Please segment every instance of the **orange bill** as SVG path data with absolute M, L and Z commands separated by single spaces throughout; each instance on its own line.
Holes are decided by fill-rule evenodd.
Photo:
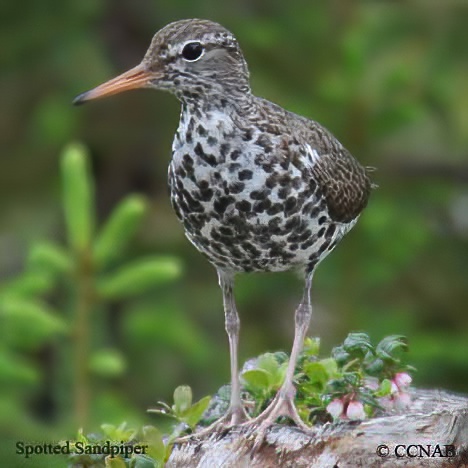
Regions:
M 156 73 L 148 71 L 144 66 L 140 64 L 124 73 L 100 85 L 95 88 L 80 95 L 74 99 L 73 104 L 78 105 L 94 99 L 98 99 L 120 93 L 126 91 L 139 88 L 147 87 L 152 79 L 157 78 Z

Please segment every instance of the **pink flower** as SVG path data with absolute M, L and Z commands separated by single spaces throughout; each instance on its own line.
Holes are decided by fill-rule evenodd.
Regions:
M 346 411 L 346 416 L 351 420 L 361 420 L 366 418 L 366 413 L 365 415 L 364 407 L 362 403 L 358 401 L 351 401 L 348 405 Z
M 411 399 L 410 395 L 407 390 L 412 381 L 411 377 L 408 373 L 404 372 L 396 373 L 391 382 L 391 392 L 389 396 L 380 398 L 379 401 L 384 408 L 389 411 L 394 409 L 399 411 L 407 409 L 411 403 Z
M 328 404 L 326 409 L 329 414 L 334 418 L 332 419 L 338 419 L 343 416 L 344 405 L 341 399 L 335 399 Z
M 405 372 L 401 372 L 396 374 L 392 380 L 398 388 L 398 389 L 402 390 L 403 388 L 407 387 L 411 384 L 412 380 L 411 376 L 407 373 Z
M 365 419 L 366 417 L 363 404 L 358 401 L 351 401 L 347 403 L 343 400 L 347 400 L 346 396 L 341 399 L 337 398 L 332 401 L 328 405 L 326 409 L 329 414 L 335 419 L 341 419 L 358 420 Z

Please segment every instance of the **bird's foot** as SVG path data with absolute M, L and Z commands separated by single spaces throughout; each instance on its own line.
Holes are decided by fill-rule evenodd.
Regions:
M 178 437 L 175 441 L 177 443 L 183 443 L 193 439 L 194 438 L 203 438 L 210 434 L 221 433 L 237 425 L 248 422 L 249 418 L 243 407 L 237 407 L 229 408 L 225 415 L 220 418 L 210 425 L 200 430 L 182 437 Z
M 299 415 L 294 402 L 294 395 L 285 396 L 280 390 L 267 408 L 257 417 L 241 425 L 251 427 L 251 437 L 255 439 L 252 451 L 252 455 L 256 452 L 264 442 L 267 431 L 276 421 L 280 417 L 286 417 L 292 420 L 296 426 L 305 432 L 310 432 L 311 428 L 304 423 Z

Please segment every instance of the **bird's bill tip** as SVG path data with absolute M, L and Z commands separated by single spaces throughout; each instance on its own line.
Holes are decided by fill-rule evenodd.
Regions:
M 78 95 L 73 101 L 73 105 L 80 105 L 91 100 L 98 99 L 116 94 L 133 89 L 142 88 L 149 86 L 151 79 L 157 78 L 141 64 L 91 90 Z

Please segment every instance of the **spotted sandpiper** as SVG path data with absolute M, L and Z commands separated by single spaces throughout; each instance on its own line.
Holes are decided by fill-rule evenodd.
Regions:
M 182 106 L 179 125 L 172 145 L 172 159 L 169 166 L 169 182 L 171 203 L 188 239 L 216 268 L 223 295 L 226 329 L 229 341 L 231 372 L 231 396 L 229 411 L 219 424 L 227 426 L 238 424 L 246 419 L 241 399 L 237 355 L 240 323 L 233 295 L 234 276 L 242 272 L 275 272 L 298 269 L 304 273 L 305 285 L 302 298 L 295 312 L 295 336 L 284 383 L 267 409 L 249 424 L 258 424 L 260 434 L 280 416 L 287 416 L 302 428 L 306 427 L 299 416 L 294 404 L 295 389 L 293 379 L 296 362 L 309 326 L 312 311 L 310 295 L 313 274 L 317 266 L 354 225 L 367 203 L 372 186 L 366 171 L 329 131 L 316 122 L 290 112 L 251 93 L 247 65 L 237 41 L 233 34 L 217 23 L 208 20 L 190 19 L 171 23 L 157 33 L 141 63 L 125 73 L 77 97 L 75 104 L 137 88 L 150 88 L 170 91 L 181 101 Z

